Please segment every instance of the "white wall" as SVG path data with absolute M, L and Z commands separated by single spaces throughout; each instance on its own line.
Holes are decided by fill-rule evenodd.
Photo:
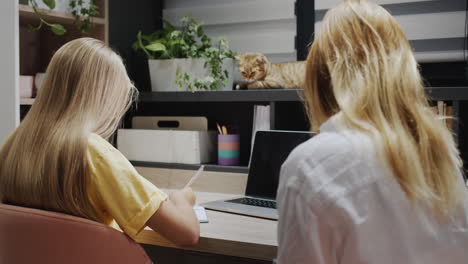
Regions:
M 6 137 L 15 129 L 19 122 L 19 92 L 18 88 L 19 72 L 19 54 L 18 49 L 19 45 L 18 14 L 18 0 L 9 0 L 7 1 L 0 1 L 0 31 L 2 35 L 2 39 L 0 42 L 0 78 L 1 82 L 0 89 L 0 145 L 2 145 Z
M 315 0 L 315 8 L 318 10 L 331 8 L 335 6 L 339 3 L 343 1 L 341 0 Z M 374 2 L 379 4 L 382 5 L 391 4 L 408 3 L 415 2 L 419 2 L 434 1 L 432 0 L 374 0 Z
M 296 18 L 294 14 L 294 0 L 166 0 L 163 17 L 176 25 L 181 17 L 187 14 L 191 14 L 198 20 L 204 22 L 207 33 L 212 37 L 223 36 L 230 41 L 232 49 L 240 53 L 255 51 L 265 53 L 273 62 L 296 60 L 296 51 L 294 45 L 294 38 L 296 34 Z M 463 56 L 466 0 L 374 0 L 392 13 L 407 35 L 413 46 L 418 62 L 463 61 Z M 327 10 L 338 4 L 342 0 L 315 0 L 315 12 L 316 16 L 315 31 L 319 30 L 323 16 Z
M 203 23 L 206 33 L 211 37 L 216 37 L 223 36 L 229 41 L 231 49 L 239 53 L 252 52 L 260 52 L 266 54 L 273 62 L 288 61 L 296 61 L 296 51 L 294 45 L 294 41 L 296 33 L 296 18 L 294 12 L 294 4 L 295 0 L 166 0 L 164 6 L 163 17 L 172 23 L 177 25 L 183 15 L 191 14 L 194 18 Z
M 419 62 L 463 61 L 463 55 L 465 31 L 465 16 L 466 0 L 375 0 L 392 13 L 406 34 L 412 45 L 416 56 Z M 337 0 L 315 0 L 316 16 L 315 31 L 320 30 L 321 20 L 325 12 L 341 1 Z

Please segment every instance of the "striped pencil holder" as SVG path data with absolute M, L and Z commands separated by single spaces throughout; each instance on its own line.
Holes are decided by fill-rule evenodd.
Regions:
M 221 165 L 228 166 L 239 165 L 240 149 L 240 134 L 230 134 L 226 135 L 218 134 L 218 164 Z

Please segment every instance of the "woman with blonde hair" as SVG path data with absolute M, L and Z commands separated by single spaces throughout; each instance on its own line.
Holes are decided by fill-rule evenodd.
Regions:
M 443 119 L 435 115 L 430 109 L 416 61 L 407 38 L 395 20 L 384 8 L 366 0 L 348 0 L 331 9 L 326 15 L 311 47 L 307 60 L 305 102 L 312 128 L 320 133 L 294 150 L 283 165 L 277 199 L 279 214 L 278 236 L 279 240 L 278 263 L 309 263 L 320 264 L 373 263 L 377 264 L 412 263 L 468 263 L 468 207 L 467 193 L 462 180 L 462 164 L 454 140 Z
M 82 38 L 68 42 L 56 52 L 49 65 L 40 91 L 28 114 L 0 150 L 0 202 L 60 212 L 90 219 L 113 226 L 117 225 L 127 234 L 133 238 L 147 225 L 161 233 L 176 244 L 191 245 L 197 243 L 199 236 L 199 224 L 192 208 L 195 202 L 195 196 L 191 189 L 185 189 L 172 193 L 169 197 L 163 192 L 140 175 L 124 156 L 107 141 L 113 134 L 117 128 L 121 119 L 131 104 L 136 91 L 127 75 L 122 59 L 101 41 L 89 38 Z

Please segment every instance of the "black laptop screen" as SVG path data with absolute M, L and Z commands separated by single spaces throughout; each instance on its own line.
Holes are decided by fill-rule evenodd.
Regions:
M 253 196 L 271 199 L 275 199 L 279 180 L 281 166 L 293 149 L 300 144 L 311 138 L 311 133 L 305 132 L 270 131 L 269 131 L 259 131 L 256 134 L 252 155 L 248 179 L 246 193 L 247 196 Z

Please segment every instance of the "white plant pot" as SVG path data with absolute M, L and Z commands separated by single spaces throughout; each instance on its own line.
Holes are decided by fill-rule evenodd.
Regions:
M 229 74 L 226 85 L 220 87 L 220 90 L 227 90 L 225 91 L 231 90 L 233 89 L 234 73 L 235 64 L 235 60 L 231 59 L 225 59 L 223 62 L 223 72 L 224 70 L 228 71 Z
M 167 91 L 188 91 L 188 87 L 180 87 L 175 83 L 176 79 L 176 74 L 178 70 L 182 73 L 188 73 L 192 81 L 195 78 L 202 78 L 210 75 L 209 70 L 204 68 L 205 60 L 203 59 L 171 59 L 169 60 L 148 60 L 152 89 L 152 91 L 156 91 L 160 92 Z M 234 63 L 232 59 L 225 59 L 223 62 L 223 71 L 227 70 L 229 74 L 229 77 L 226 85 L 219 87 L 219 90 L 232 90 L 233 82 L 233 76 Z

